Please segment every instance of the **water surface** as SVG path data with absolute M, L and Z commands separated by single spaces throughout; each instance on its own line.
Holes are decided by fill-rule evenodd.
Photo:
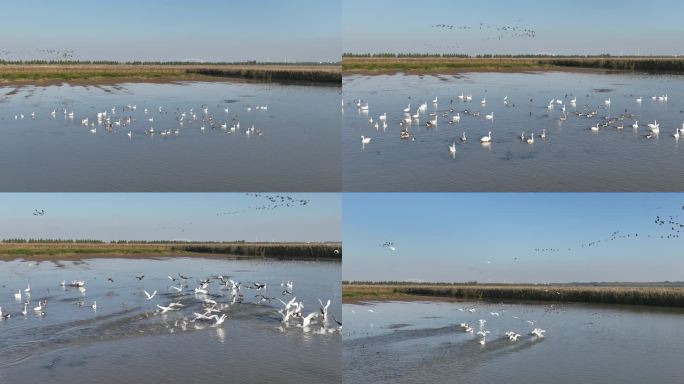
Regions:
M 680 191 L 684 189 L 684 141 L 676 141 L 672 135 L 684 122 L 684 76 L 625 74 L 596 74 L 561 72 L 538 73 L 471 73 L 460 75 L 420 76 L 349 76 L 344 78 L 343 147 L 344 190 L 353 191 Z M 418 120 L 412 120 L 409 130 L 411 138 L 405 141 L 400 138 L 403 110 L 410 103 L 412 115 L 423 101 L 428 103 Z M 655 121 L 660 122 L 660 135 L 651 139 L 644 138 L 650 131 L 646 125 Z M 589 128 L 606 119 L 615 119 L 614 123 L 594 133 Z M 552 99 L 559 100 L 566 106 L 567 120 L 561 121 L 562 105 L 554 102 L 553 110 L 546 108 Z M 478 140 L 492 131 L 492 144 L 483 147 Z M 528 139 L 531 133 L 535 134 L 535 144 L 522 143 L 520 137 L 523 131 Z M 373 127 L 383 113 L 387 113 L 387 127 Z M 369 111 L 361 111 L 352 100 L 368 101 Z M 436 127 L 426 127 L 431 113 L 437 113 L 438 121 Z M 594 118 L 578 117 L 574 113 L 597 112 Z M 472 102 L 464 102 L 457 97 L 472 94 Z M 448 123 L 456 113 L 460 113 L 460 123 Z M 448 147 L 456 142 L 456 155 L 452 158 Z M 669 96 L 667 102 L 650 99 L 665 94 Z M 368 145 L 362 146 L 361 135 L 372 138 Z M 458 141 L 464 131 L 468 140 L 465 144 Z M 635 120 L 640 124 L 638 129 L 631 128 Z M 546 129 L 545 141 L 538 136 Z M 493 121 L 484 117 L 493 112 Z M 431 102 L 436 96 L 439 102 L 435 105 Z M 569 104 L 575 96 L 577 104 Z M 640 104 L 636 100 L 640 95 L 643 99 Z M 610 107 L 604 103 L 610 97 Z
M 141 83 L 95 86 L 50 86 L 0 87 L 0 191 L 339 191 L 341 181 L 339 124 L 339 87 L 221 82 L 180 82 L 161 84 Z M 97 124 L 97 113 L 107 112 L 112 131 L 107 131 L 107 123 Z M 231 132 L 230 128 L 240 122 L 240 127 Z M 81 124 L 88 117 L 88 126 Z M 145 134 L 152 128 L 154 134 Z
M 670 309 L 572 304 L 539 305 L 460 302 L 372 302 L 365 305 L 346 304 L 342 307 L 345 323 L 343 350 L 343 383 L 439 383 L 454 382 L 477 383 L 671 383 L 684 381 L 684 368 L 681 364 L 684 348 L 681 326 L 684 313 L 681 309 Z M 459 324 L 466 322 L 479 330 L 479 319 L 486 320 L 484 329 L 490 331 L 483 346 L 479 344 L 480 336 L 463 331 Z M 535 326 L 547 330 L 544 339 L 528 334 Z M 506 331 L 521 333 L 521 338 L 514 342 L 507 340 Z
M 222 310 L 229 318 L 220 326 L 214 327 L 211 322 L 192 322 L 193 312 L 201 312 L 203 296 L 192 293 L 197 280 L 220 275 L 246 283 L 258 281 L 267 283 L 266 295 L 290 299 L 281 294 L 281 282 L 294 281 L 294 295 L 305 302 L 304 314 L 319 310 L 318 299 L 331 299 L 330 313 L 340 320 L 340 264 L 311 262 L 264 262 L 229 260 L 171 258 L 167 259 L 100 259 L 54 263 L 16 262 L 0 262 L 0 304 L 5 312 L 11 312 L 12 318 L 0 322 L 0 382 L 43 383 L 81 382 L 85 376 L 97 383 L 150 382 L 179 383 L 221 381 L 240 383 L 266 382 L 299 383 L 340 382 L 341 338 L 339 332 L 320 334 L 323 328 L 334 328 L 334 324 L 317 323 L 305 330 L 294 321 L 284 325 L 276 311 L 282 305 L 277 301 L 261 303 L 255 298 L 256 290 L 243 289 L 244 298 Z M 208 297 L 222 304 L 231 303 L 230 291 L 221 291 L 216 280 L 210 284 Z M 174 283 L 166 277 L 180 273 L 192 278 L 187 281 L 189 287 L 179 294 L 167 288 Z M 17 302 L 12 294 L 29 283 L 31 287 L 29 315 L 20 314 L 26 296 Z M 163 315 L 156 311 L 156 304 L 165 305 L 172 301 L 181 301 L 186 307 Z M 85 292 L 59 286 L 62 280 L 82 279 L 87 283 Z M 44 299 L 48 301 L 44 316 L 39 316 L 31 309 Z M 147 302 L 143 290 L 158 291 L 157 296 Z M 90 308 L 97 301 L 97 311 Z M 134 277 L 145 275 L 142 281 Z

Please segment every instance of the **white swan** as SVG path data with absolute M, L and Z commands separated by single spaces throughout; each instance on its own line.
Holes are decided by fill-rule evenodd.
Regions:
M 636 129 L 639 128 L 638 121 L 636 121 L 632 124 L 632 128 Z
M 541 135 L 540 136 L 541 139 L 544 140 L 546 139 L 546 134 L 545 127 L 542 131 Z
M 362 144 L 369 144 L 371 142 L 371 138 L 369 137 L 361 136 L 362 142 Z
M 308 327 L 311 323 L 312 319 L 317 318 L 319 313 L 313 312 L 311 313 L 305 317 L 302 318 L 302 328 L 304 328 Z
M 642 98 L 640 95 L 636 100 L 637 103 L 641 103 L 642 102 Z
M 490 143 L 492 138 L 491 131 L 489 131 L 487 136 L 484 136 L 479 140 L 483 143 Z
M 462 132 L 462 135 L 460 139 L 461 142 L 466 142 L 467 140 L 465 132 Z
M 453 156 L 455 156 L 456 152 L 456 149 L 455 140 L 449 147 L 450 154 Z
M 459 122 L 460 120 L 460 113 L 456 113 L 456 115 L 452 116 L 452 122 Z
M 408 113 L 410 112 L 410 104 L 408 104 L 406 108 L 404 108 L 403 112 Z
M 532 132 L 529 138 L 526 139 L 527 144 L 534 144 L 534 132 Z
M 488 114 L 485 116 L 487 120 L 493 120 L 494 118 L 494 112 L 490 113 L 492 114 Z
M 542 329 L 538 328 L 534 328 L 531 332 L 531 335 L 533 335 L 539 338 L 543 338 L 546 331 Z

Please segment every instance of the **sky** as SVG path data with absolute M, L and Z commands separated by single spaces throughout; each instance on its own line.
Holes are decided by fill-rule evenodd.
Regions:
M 669 234 L 670 226 L 656 226 L 654 218 L 676 215 L 675 219 L 684 224 L 684 194 L 592 193 L 505 193 L 449 194 L 427 193 L 346 193 L 343 197 L 343 279 L 355 281 L 499 282 L 508 283 L 536 283 L 610 281 L 681 281 L 684 268 L 684 236 L 676 239 L 661 239 L 660 235 Z M 605 241 L 616 231 L 621 235 L 638 233 L 640 237 Z M 535 248 L 559 248 L 558 252 L 535 252 Z M 380 245 L 386 242 L 395 242 L 396 252 Z M 580 245 L 598 240 L 603 242 L 589 247 Z
M 489 53 L 506 54 L 626 54 L 659 55 L 684 54 L 684 24 L 680 21 L 684 11 L 684 2 L 668 0 L 637 1 L 633 0 L 578 0 L 566 2 L 542 2 L 530 0 L 488 0 L 472 1 L 426 0 L 419 3 L 405 0 L 343 0 L 343 52 L 365 53 L 388 52 L 421 52 L 440 53 L 445 52 L 473 54 Z M 536 32 L 534 38 L 504 36 L 500 41 L 495 27 L 528 28 Z M 432 28 L 437 24 L 468 26 L 473 29 L 449 30 Z
M 167 240 L 224 241 L 242 240 L 251 241 L 340 241 L 341 198 L 339 194 L 327 193 L 305 194 L 266 194 L 270 196 L 286 195 L 296 199 L 310 200 L 305 206 L 289 207 L 280 207 L 270 211 L 253 209 L 270 202 L 265 198 L 249 196 L 242 193 L 118 193 L 65 194 L 55 193 L 0 193 L 0 239 L 11 238 L 44 238 L 118 240 Z M 32 215 L 35 209 L 46 211 L 42 216 Z M 240 213 L 216 215 L 220 213 L 231 213 L 236 211 Z
M 74 50 L 76 59 L 89 60 L 177 60 L 232 61 L 252 60 L 267 61 L 318 61 L 339 61 L 341 45 L 341 3 L 337 1 L 293 0 L 189 0 L 71 0 L 66 2 L 47 0 L 7 0 L 2 2 L 3 21 L 0 25 L 0 59 L 51 59 L 51 55 L 39 54 L 37 50 Z

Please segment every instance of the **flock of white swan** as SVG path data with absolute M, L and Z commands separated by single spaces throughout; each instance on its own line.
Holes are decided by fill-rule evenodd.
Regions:
M 486 345 L 487 335 L 492 333 L 486 329 L 486 319 L 478 319 L 477 332 L 475 332 L 475 327 L 465 322 L 460 323 L 460 327 L 464 332 L 478 335 L 479 339 L 478 343 L 483 346 Z M 532 329 L 529 333 L 534 339 L 540 339 L 545 336 L 546 330 L 537 327 Z M 503 333 L 510 342 L 516 342 L 523 335 L 510 330 Z M 459 311 L 466 311 L 473 313 L 477 311 L 477 309 L 472 307 L 467 309 L 463 308 L 459 308 Z M 500 317 L 502 313 L 498 312 L 489 312 L 490 316 Z M 534 326 L 534 322 L 530 320 L 524 320 L 530 325 Z M 519 320 L 518 316 L 511 316 L 515 319 Z
M 478 344 L 485 346 L 487 342 L 487 335 L 490 335 L 492 332 L 486 328 L 487 319 L 479 319 L 477 325 L 472 325 L 466 322 L 459 323 L 459 327 L 463 332 L 479 337 Z M 545 337 L 546 330 L 540 328 L 535 326 L 535 321 L 529 320 L 524 320 L 525 323 L 534 328 L 528 333 L 532 340 L 538 340 Z M 516 342 L 523 337 L 521 334 L 511 330 L 504 331 L 505 338 L 510 342 Z M 472 307 L 467 308 L 463 307 L 459 307 L 457 311 L 473 313 L 479 312 L 478 308 Z M 504 312 L 498 312 L 490 311 L 489 316 L 500 318 Z M 523 321 L 520 317 L 511 315 L 512 318 L 518 321 Z M 376 311 L 372 309 L 368 309 L 368 313 L 376 313 Z M 356 313 L 353 309 L 350 313 Z
M 273 317 L 278 320 L 282 330 L 292 327 L 300 328 L 302 332 L 323 335 L 341 333 L 342 323 L 329 312 L 331 301 L 318 300 L 319 307 L 315 310 L 305 313 L 304 308 L 304 301 L 295 296 L 294 281 L 288 281 L 281 283 L 273 297 L 268 296 L 268 284 L 263 282 L 254 282 L 244 283 L 226 278 L 220 275 L 197 281 L 197 286 L 193 288 L 189 287 L 188 281 L 191 277 L 180 275 L 168 276 L 170 285 L 165 287 L 167 293 L 159 294 L 157 289 L 151 293 L 141 287 L 134 294 L 144 299 L 148 306 L 148 314 L 166 317 L 173 314 L 177 327 L 184 331 L 190 328 L 199 329 L 222 326 L 236 305 L 246 303 L 262 306 L 280 302 L 282 307 L 273 307 Z M 42 318 L 50 313 L 47 299 L 43 298 L 33 301 L 32 294 L 37 295 L 28 283 L 27 288 L 17 290 L 14 294 L 14 299 L 21 311 L 14 313 L 0 307 L 0 320 L 5 321 L 16 318 L 27 320 L 31 317 Z M 89 301 L 86 298 L 87 289 L 85 280 L 74 280 L 69 283 L 63 280 L 59 285 L 65 293 L 75 289 L 78 294 L 77 307 L 72 309 L 77 311 L 88 310 L 94 313 L 104 308 L 113 308 L 120 303 Z M 253 299 L 245 298 L 245 289 L 255 292 Z M 184 314 L 184 309 L 190 307 L 201 309 Z M 145 276 L 134 276 L 141 284 Z M 114 279 L 108 278 L 109 282 L 113 283 Z
M 440 121 L 455 126 L 466 116 L 479 119 L 483 112 L 468 109 L 457 110 L 454 100 L 465 104 L 473 102 L 472 94 L 461 94 L 451 100 L 447 109 L 440 109 L 438 96 L 431 101 L 432 112 L 428 111 L 428 101 L 423 102 L 415 108 L 410 104 L 403 108 L 401 117 L 397 118 L 400 128 L 399 139 L 415 141 L 415 137 L 411 132 L 411 128 L 421 126 L 421 120 L 425 121 L 424 126 L 428 128 L 437 127 Z M 570 96 L 566 95 L 565 98 L 552 98 L 546 107 L 549 112 L 559 111 L 558 119 L 562 124 L 573 114 L 576 118 L 597 119 L 596 123 L 586 128 L 593 133 L 597 133 L 602 129 L 612 127 L 618 130 L 623 130 L 625 126 L 625 120 L 636 132 L 640 127 L 637 117 L 632 113 L 623 113 L 616 117 L 611 117 L 610 110 L 612 102 L 610 97 L 604 100 L 602 105 L 594 106 L 588 104 L 582 108 L 577 108 L 577 97 L 567 100 Z M 356 99 L 352 102 L 358 110 L 360 115 L 368 118 L 368 124 L 378 132 L 386 132 L 389 125 L 387 111 L 375 118 L 371 115 L 369 102 L 361 99 Z M 529 133 L 521 132 L 519 139 L 522 143 L 533 145 L 537 139 L 543 142 L 547 139 L 546 128 L 542 128 L 541 133 L 537 134 L 533 131 Z M 479 142 L 486 147 L 491 146 L 493 141 L 492 129 L 495 117 L 493 112 L 484 115 L 486 122 L 490 124 L 486 135 L 480 137 Z M 646 139 L 658 138 L 661 124 L 656 121 L 647 124 L 648 132 L 642 136 Z M 681 127 L 672 127 L 672 136 L 677 142 L 684 133 L 684 122 Z M 667 103 L 669 98 L 667 94 L 651 96 L 652 102 Z M 447 147 L 452 158 L 456 156 L 457 149 L 457 139 Z M 361 139 L 362 149 L 371 143 L 373 137 L 362 135 Z M 467 144 L 470 140 L 463 130 L 458 140 L 459 144 Z M 507 95 L 501 100 L 505 107 L 516 106 L 510 102 Z M 481 98 L 480 105 L 484 111 L 488 103 L 487 98 Z M 633 101 L 639 105 L 643 104 L 643 97 L 639 96 Z M 606 111 L 605 116 L 599 116 L 599 111 Z
M 73 110 L 65 109 L 53 109 L 46 115 L 55 120 L 61 115 L 68 122 L 80 121 L 80 125 L 94 135 L 102 131 L 112 134 L 124 131 L 130 140 L 135 136 L 143 136 L 152 137 L 156 135 L 164 137 L 179 136 L 183 129 L 197 129 L 202 132 L 206 130 L 219 130 L 231 135 L 242 134 L 247 137 L 263 136 L 263 130 L 253 124 L 249 127 L 241 126 L 237 115 L 231 117 L 229 108 L 225 108 L 215 115 L 205 103 L 198 110 L 191 108 L 184 110 L 177 108 L 172 112 L 174 127 L 169 127 L 170 123 L 164 117 L 168 115 L 168 111 L 160 105 L 157 109 L 141 108 L 140 113 L 136 104 L 128 104 L 124 106 L 118 106 L 88 115 L 78 116 Z M 36 120 L 40 117 L 35 111 L 27 115 L 20 113 L 14 114 L 13 119 L 18 121 L 26 119 Z M 255 113 L 259 111 L 268 111 L 268 105 L 252 105 L 244 107 L 247 113 Z M 155 128 L 156 124 L 165 125 L 165 128 Z

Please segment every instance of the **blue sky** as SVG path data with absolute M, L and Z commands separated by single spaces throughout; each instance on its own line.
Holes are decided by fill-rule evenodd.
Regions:
M 168 1 L 154 0 L 71 0 L 66 2 L 42 0 L 9 0 L 2 3 L 3 20 L 0 24 L 0 51 L 10 51 L 9 58 L 46 58 L 36 52 L 40 49 L 74 50 L 78 59 L 145 60 L 195 60 L 218 61 L 255 60 L 290 61 L 320 61 L 339 60 L 341 43 L 341 3 L 337 1 L 291 0 L 287 1 L 271 0 L 198 0 L 190 1 L 172 0 Z
M 629 281 L 682 280 L 684 238 L 665 240 L 658 236 L 669 233 L 668 228 L 655 225 L 655 216 L 678 215 L 677 221 L 684 222 L 684 194 L 553 193 L 505 194 L 438 194 L 434 193 L 418 194 L 402 193 L 350 194 L 343 196 L 343 277 L 347 280 L 398 280 L 508 282 Z M 639 233 L 641 237 L 604 242 L 615 230 L 623 234 Z M 397 249 L 393 252 L 379 245 L 387 241 L 394 242 Z M 535 252 L 534 248 L 560 248 L 560 252 Z M 582 248 L 580 244 L 603 239 L 602 244 Z
M 455 52 L 472 54 L 487 53 L 622 54 L 684 54 L 684 44 L 681 39 L 684 34 L 684 24 L 680 21 L 684 10 L 684 3 L 670 0 L 655 0 L 646 2 L 633 0 L 620 1 L 616 0 L 599 1 L 579 0 L 564 2 L 555 2 L 490 0 L 470 1 L 428 0 L 417 3 L 405 0 L 343 0 L 343 43 L 345 52 Z M 518 38 L 504 37 L 500 41 L 494 27 L 517 26 L 537 31 L 534 38 Z M 434 24 L 472 26 L 471 30 L 447 30 L 432 28 Z M 480 22 L 493 28 L 479 30 Z
M 212 193 L 206 194 L 186 193 L 122 193 L 118 194 L 100 193 L 83 194 L 31 193 L 9 194 L 0 194 L 0 238 L 83 238 L 107 240 L 168 240 L 173 239 L 227 241 L 236 240 L 259 241 L 340 241 L 341 198 L 339 194 L 290 194 L 280 193 L 267 195 L 287 195 L 297 199 L 311 200 L 304 207 L 284 207 L 269 211 L 252 209 L 269 202 L 263 198 L 257 198 L 240 193 Z M 43 217 L 32 215 L 34 209 L 47 211 Z M 218 212 L 244 211 L 238 214 L 217 216 Z

